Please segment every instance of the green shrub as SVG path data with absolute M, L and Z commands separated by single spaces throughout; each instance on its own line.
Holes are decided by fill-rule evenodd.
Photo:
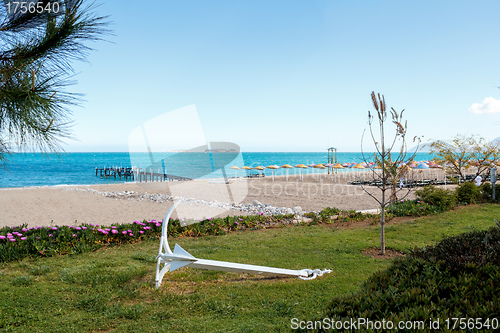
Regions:
M 162 221 L 151 220 L 137 221 L 127 224 L 115 224 L 108 227 L 91 224 L 84 224 L 77 226 L 61 226 L 29 227 L 25 224 L 20 226 L 0 228 L 0 262 L 5 262 L 19 260 L 28 257 L 32 258 L 53 256 L 59 254 L 75 254 L 97 250 L 102 247 L 137 242 L 145 239 L 156 238 L 161 235 Z M 289 223 L 294 218 L 294 214 L 266 216 L 261 213 L 257 215 L 245 216 L 232 216 L 192 221 L 173 219 L 169 220 L 168 237 L 177 237 L 184 236 L 195 237 L 207 235 L 223 235 L 227 232 L 249 228 L 254 229 L 272 226 L 282 226 Z M 40 271 L 33 274 L 45 274 Z M 329 209 L 328 214 L 336 209 Z
M 418 332 L 432 332 L 428 325 L 430 319 L 442 318 L 440 330 L 445 331 L 444 318 L 466 317 L 471 318 L 498 318 L 500 299 L 500 225 L 487 231 L 478 231 L 444 239 L 435 246 L 410 252 L 405 258 L 397 259 L 387 270 L 373 274 L 357 293 L 336 298 L 329 303 L 326 312 L 311 322 L 328 318 L 336 321 L 351 322 L 351 318 L 365 318 L 371 321 L 384 321 L 396 324 L 401 321 L 408 322 L 424 321 L 426 326 Z M 329 331 L 327 327 L 310 330 L 317 332 Z M 356 327 L 360 331 L 374 331 L 363 327 Z M 395 327 L 391 332 L 402 331 Z M 494 327 L 486 328 L 490 331 L 495 331 Z
M 341 212 L 340 209 L 336 208 L 333 208 L 327 207 L 318 213 L 320 221 L 326 223 L 331 223 L 331 217 L 332 217 L 339 214 Z
M 438 213 L 439 209 L 435 206 L 426 203 L 420 200 L 401 200 L 396 202 L 395 202 L 386 207 L 386 211 L 394 216 L 421 216 Z
M 490 202 L 492 199 L 492 184 L 488 182 L 483 182 L 479 188 L 480 193 L 480 197 L 481 201 L 486 202 Z
M 461 204 L 469 204 L 478 202 L 480 197 L 480 190 L 478 186 L 471 182 L 465 182 L 461 184 L 456 188 L 456 194 L 458 203 Z
M 456 205 L 456 196 L 454 192 L 450 190 L 447 190 L 430 185 L 431 186 L 426 186 L 416 191 L 415 193 L 418 199 L 428 204 L 435 206 L 438 210 L 443 211 L 447 210 L 451 208 Z
M 455 237 L 445 238 L 434 246 L 427 248 L 415 249 L 410 252 L 412 257 L 419 258 L 429 262 L 435 262 L 440 261 L 441 267 L 453 273 L 462 270 L 467 270 L 469 266 L 472 267 L 482 266 L 488 264 L 492 264 L 500 268 L 500 226 L 483 231 L 476 231 L 465 233 Z

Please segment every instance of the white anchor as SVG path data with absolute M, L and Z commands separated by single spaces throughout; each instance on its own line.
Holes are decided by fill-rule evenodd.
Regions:
M 173 253 L 170 249 L 167 238 L 167 233 L 168 223 L 171 215 L 177 206 L 181 201 L 179 200 L 168 210 L 163 221 L 159 252 L 157 257 L 156 284 L 157 289 L 160 285 L 164 276 L 168 271 L 172 271 L 185 266 L 189 266 L 193 268 L 241 273 L 260 274 L 271 276 L 296 276 L 304 280 L 311 280 L 326 273 L 331 273 L 332 271 L 327 269 L 323 270 L 316 269 L 314 270 L 309 269 L 295 270 L 269 267 L 220 261 L 201 259 L 196 258 L 186 251 L 179 245 L 175 244 Z M 164 264 L 163 268 L 160 267 Z

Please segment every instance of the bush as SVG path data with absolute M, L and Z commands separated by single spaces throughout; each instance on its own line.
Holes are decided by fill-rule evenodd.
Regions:
M 433 332 L 427 324 L 431 318 L 452 318 L 456 317 L 479 318 L 489 318 L 498 317 L 500 300 L 500 225 L 487 231 L 478 231 L 444 239 L 435 246 L 413 251 L 404 258 L 396 260 L 387 270 L 376 273 L 366 281 L 359 292 L 334 299 L 329 304 L 325 313 L 316 319 L 329 318 L 335 321 L 350 322 L 350 318 L 365 318 L 371 322 L 384 320 L 396 324 L 401 321 L 409 322 L 424 321 L 426 326 L 418 332 Z M 484 327 L 488 331 L 495 331 L 499 324 L 496 320 L 494 326 Z M 314 330 L 318 332 L 328 331 L 327 326 Z M 357 327 L 361 331 L 374 331 L 363 327 Z M 441 322 L 440 330 L 445 330 L 445 323 Z M 398 331 L 396 326 L 391 331 Z
M 417 216 L 415 217 L 438 213 L 440 211 L 437 207 L 424 202 L 420 200 L 402 200 L 393 203 L 386 207 L 386 212 L 394 216 Z
M 456 194 L 458 203 L 461 204 L 469 204 L 478 202 L 480 198 L 480 190 L 478 186 L 471 182 L 465 182 L 461 184 L 456 188 Z
M 163 222 L 154 220 L 149 221 L 145 220 L 143 222 L 135 221 L 129 224 L 118 224 L 107 227 L 91 224 L 83 224 L 79 226 L 65 226 L 27 227 L 27 225 L 0 228 L 0 262 L 5 262 L 19 260 L 29 257 L 46 257 L 55 255 L 76 254 L 96 250 L 102 247 L 137 242 L 150 238 L 156 238 L 160 236 Z M 285 215 L 265 216 L 261 214 L 249 216 L 233 216 L 222 218 L 207 219 L 199 221 L 189 221 L 174 219 L 169 220 L 168 237 L 174 237 L 185 236 L 194 237 L 206 235 L 223 235 L 227 232 L 236 230 L 282 226 L 288 223 L 293 219 L 295 215 Z
M 465 270 L 471 267 L 483 266 L 487 264 L 492 264 L 500 268 L 500 223 L 498 226 L 484 231 L 476 231 L 463 234 L 455 237 L 445 238 L 435 246 L 428 248 L 415 249 L 410 252 L 411 257 L 419 258 L 429 262 L 436 262 L 440 261 L 440 266 L 450 272 L 454 273 Z
M 479 188 L 480 195 L 480 199 L 484 202 L 490 202 L 492 198 L 492 184 L 488 182 L 484 182 Z
M 420 189 L 415 192 L 418 199 L 426 203 L 434 206 L 440 211 L 444 211 L 449 209 L 456 205 L 456 196 L 454 192 L 450 190 L 447 190 L 430 185 L 431 186 L 426 186 Z
M 340 211 L 341 213 L 340 209 L 336 208 L 333 208 L 327 207 L 318 213 L 320 221 L 326 223 L 332 223 L 331 218 L 336 215 L 339 215 Z

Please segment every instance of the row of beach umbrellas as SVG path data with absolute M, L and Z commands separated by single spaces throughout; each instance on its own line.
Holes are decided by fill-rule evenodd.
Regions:
M 262 171 L 266 169 L 270 169 L 272 173 L 272 178 L 274 181 L 275 170 L 280 169 L 286 169 L 286 179 L 288 182 L 288 169 L 296 168 L 300 170 L 300 178 L 303 179 L 303 174 L 302 170 L 311 168 L 323 170 L 328 168 L 339 169 L 381 169 L 381 167 L 374 162 L 364 163 L 359 163 L 353 162 L 351 163 L 340 163 L 330 164 L 332 163 L 324 164 L 311 164 L 307 165 L 303 164 L 298 164 L 294 166 L 287 164 L 281 166 L 275 165 L 270 165 L 266 167 L 259 166 L 255 167 L 243 166 L 244 167 L 233 166 L 230 168 L 235 170 L 235 178 L 236 176 L 236 170 L 255 170 Z M 401 167 L 405 167 L 409 169 L 420 169 L 439 168 L 443 167 L 431 161 L 425 161 L 423 162 L 414 162 L 407 164 L 402 164 Z

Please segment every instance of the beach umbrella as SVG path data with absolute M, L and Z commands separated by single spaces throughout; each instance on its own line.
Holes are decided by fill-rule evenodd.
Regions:
M 408 167 L 412 168 L 416 168 L 417 167 L 417 163 L 413 162 L 412 161 L 409 165 L 408 163 Z
M 330 173 L 330 168 L 333 167 L 334 164 L 328 163 L 323 165 L 328 168 L 328 173 Z
M 286 181 L 288 181 L 288 169 L 294 168 L 291 165 L 287 164 L 283 165 L 280 167 L 283 168 L 286 170 Z
M 422 162 L 423 163 L 419 163 L 416 168 L 419 169 L 429 169 L 429 166 L 426 164 Z
M 252 168 L 248 166 L 244 166 L 240 169 L 248 170 L 247 171 L 252 169 Z
M 310 167 L 311 169 L 311 171 L 314 175 L 314 170 L 311 168 L 313 168 L 317 165 L 313 163 L 307 165 L 309 169 Z
M 366 169 L 366 167 L 361 163 L 357 163 L 359 164 L 355 164 L 354 166 L 351 167 L 354 169 Z
M 257 166 L 257 167 L 252 168 L 255 170 L 263 171 L 265 169 L 261 166 Z
M 272 180 L 274 180 L 274 170 L 278 169 L 280 168 L 276 165 L 272 165 L 265 167 L 272 170 Z
M 341 163 L 337 163 L 333 165 L 332 168 L 337 169 L 344 169 L 344 167 Z
M 314 168 L 322 170 L 327 169 L 327 167 L 325 165 L 321 164 L 317 164 Z M 321 173 L 320 176 L 318 177 L 321 177 Z
M 296 167 L 294 168 L 306 169 L 309 167 L 303 164 L 299 164 L 294 166 Z M 303 178 L 302 171 L 300 171 L 300 176 L 302 180 Z
M 233 166 L 229 169 L 234 169 L 235 171 L 235 178 L 237 178 L 237 171 L 235 170 L 240 170 L 240 168 L 236 166 Z

